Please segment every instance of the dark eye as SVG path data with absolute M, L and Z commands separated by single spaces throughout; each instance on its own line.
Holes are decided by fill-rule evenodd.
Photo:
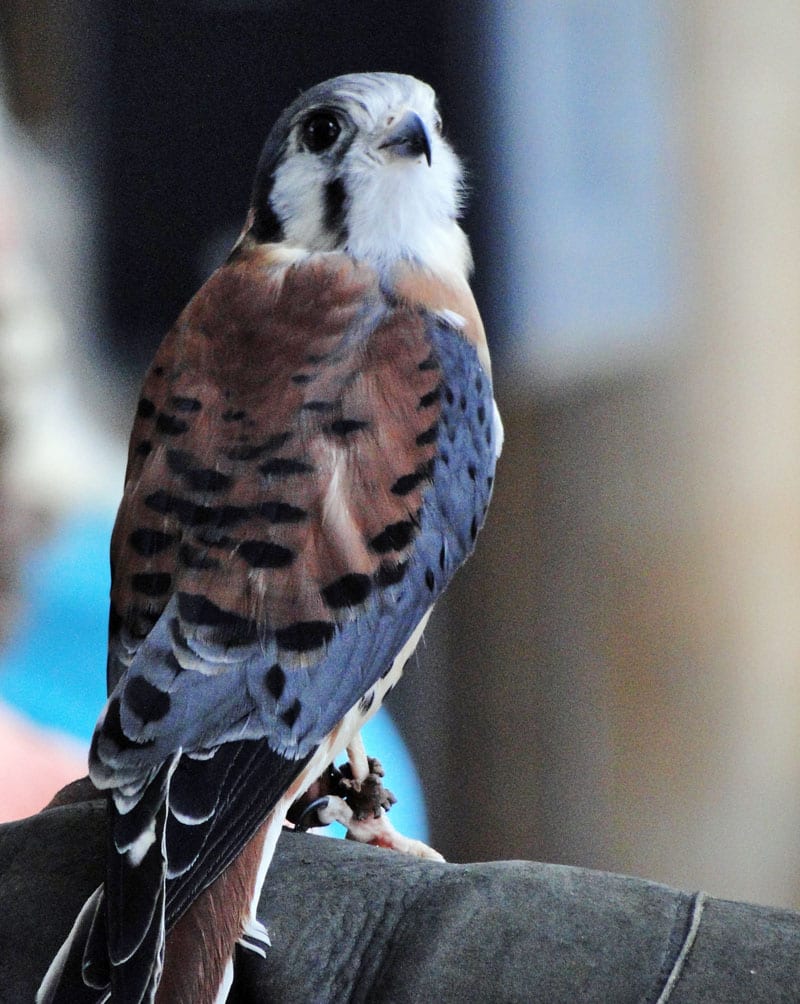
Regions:
M 319 111 L 308 117 L 302 125 L 302 138 L 305 146 L 311 153 L 320 153 L 330 148 L 335 142 L 341 131 L 341 127 L 335 115 L 328 111 Z
M 434 122 L 434 126 L 436 133 L 440 135 L 442 134 L 443 124 L 441 116 L 437 114 Z

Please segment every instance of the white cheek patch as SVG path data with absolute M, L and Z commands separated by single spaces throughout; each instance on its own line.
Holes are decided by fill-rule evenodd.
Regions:
M 323 224 L 325 214 L 322 195 L 327 178 L 326 169 L 322 162 L 311 154 L 300 151 L 291 155 L 276 169 L 270 200 L 273 209 L 284 228 L 287 243 L 311 251 L 330 250 L 330 236 L 325 232 Z

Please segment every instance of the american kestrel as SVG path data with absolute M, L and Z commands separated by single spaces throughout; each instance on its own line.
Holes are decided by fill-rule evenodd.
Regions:
M 472 257 L 459 221 L 463 170 L 445 137 L 433 89 L 408 75 L 369 73 L 341 76 L 311 88 L 286 109 L 272 129 L 260 158 L 246 224 L 230 256 L 191 300 L 161 345 L 146 377 L 132 433 L 124 494 L 113 534 L 107 703 L 96 727 L 90 754 L 90 777 L 108 796 L 108 864 L 106 882 L 90 896 L 42 984 L 37 1001 L 210 1004 L 227 998 L 236 941 L 264 954 L 268 939 L 254 912 L 286 810 L 345 748 L 356 783 L 370 770 L 358 732 L 397 681 L 441 592 L 472 549 L 485 517 L 502 438 L 483 327 L 467 281 Z M 321 804 L 330 819 L 339 815 L 361 839 L 403 847 L 379 807 L 377 820 L 358 820 L 337 795 Z

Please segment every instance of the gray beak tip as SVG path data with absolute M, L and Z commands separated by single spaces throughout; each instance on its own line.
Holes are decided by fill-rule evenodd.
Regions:
M 381 149 L 391 149 L 397 156 L 413 158 L 424 155 L 428 165 L 431 166 L 432 156 L 430 138 L 425 124 L 417 113 L 409 111 L 396 123 L 392 127 L 379 147 Z

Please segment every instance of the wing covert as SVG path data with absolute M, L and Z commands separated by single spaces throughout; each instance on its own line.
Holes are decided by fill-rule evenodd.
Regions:
M 200 407 L 185 407 L 180 441 L 137 424 L 132 443 L 132 471 L 114 537 L 114 555 L 124 557 L 127 579 L 114 578 L 114 605 L 131 637 L 140 619 L 155 619 L 114 690 L 93 747 L 93 776 L 98 784 L 128 785 L 133 803 L 144 797 L 151 772 L 180 749 L 184 753 L 173 776 L 177 798 L 166 822 L 168 914 L 173 920 L 232 852 L 244 845 L 321 740 L 381 677 L 473 546 L 489 502 L 495 461 L 491 381 L 457 325 L 420 307 L 390 298 L 360 279 L 348 312 L 340 303 L 334 311 L 342 322 L 332 335 L 315 311 L 294 318 L 291 331 L 305 346 L 277 354 L 257 388 L 227 360 L 214 369 L 207 358 L 177 368 L 178 382 L 157 396 L 147 421 L 156 422 L 168 401 L 200 400 Z M 241 787 L 261 749 L 279 765 L 280 784 L 259 785 L 257 812 Z M 205 774 L 207 789 L 233 793 L 201 804 L 189 793 Z M 301 294 L 299 271 L 284 278 L 282 290 L 293 304 Z M 140 586 L 169 579 L 167 594 L 152 596 Z M 169 366 L 157 357 L 149 383 L 165 377 Z M 270 346 L 274 337 L 267 314 L 258 330 Z M 151 450 L 140 464 L 140 436 L 150 435 Z M 192 390 L 195 368 L 202 369 L 205 389 Z M 257 358 L 253 331 L 248 358 Z M 249 431 L 221 434 L 239 424 Z
M 115 691 L 124 743 L 113 727 L 97 752 L 112 774 L 124 765 L 143 771 L 179 748 L 198 749 L 226 739 L 267 736 L 275 749 L 303 754 L 319 741 L 331 719 L 368 681 L 352 667 L 365 657 L 360 632 L 373 633 L 389 609 L 396 625 L 366 664 L 389 657 L 392 646 L 409 636 L 424 610 L 409 609 L 407 619 L 397 618 L 397 599 L 420 533 L 423 508 L 435 478 L 443 403 L 442 346 L 447 339 L 469 354 L 458 333 L 421 310 L 384 296 L 372 271 L 328 255 L 322 264 L 286 269 L 278 293 L 255 302 L 235 292 L 243 277 L 221 277 L 217 298 L 208 290 L 190 305 L 153 363 L 132 439 L 128 484 L 113 538 L 114 565 L 126 571 L 113 577 L 112 602 L 116 629 L 111 648 L 120 666 L 129 663 Z M 227 323 L 201 340 L 190 336 L 221 312 L 215 299 L 225 302 Z M 224 337 L 241 350 L 227 353 L 216 343 Z M 309 290 L 320 287 L 329 293 L 310 302 Z

